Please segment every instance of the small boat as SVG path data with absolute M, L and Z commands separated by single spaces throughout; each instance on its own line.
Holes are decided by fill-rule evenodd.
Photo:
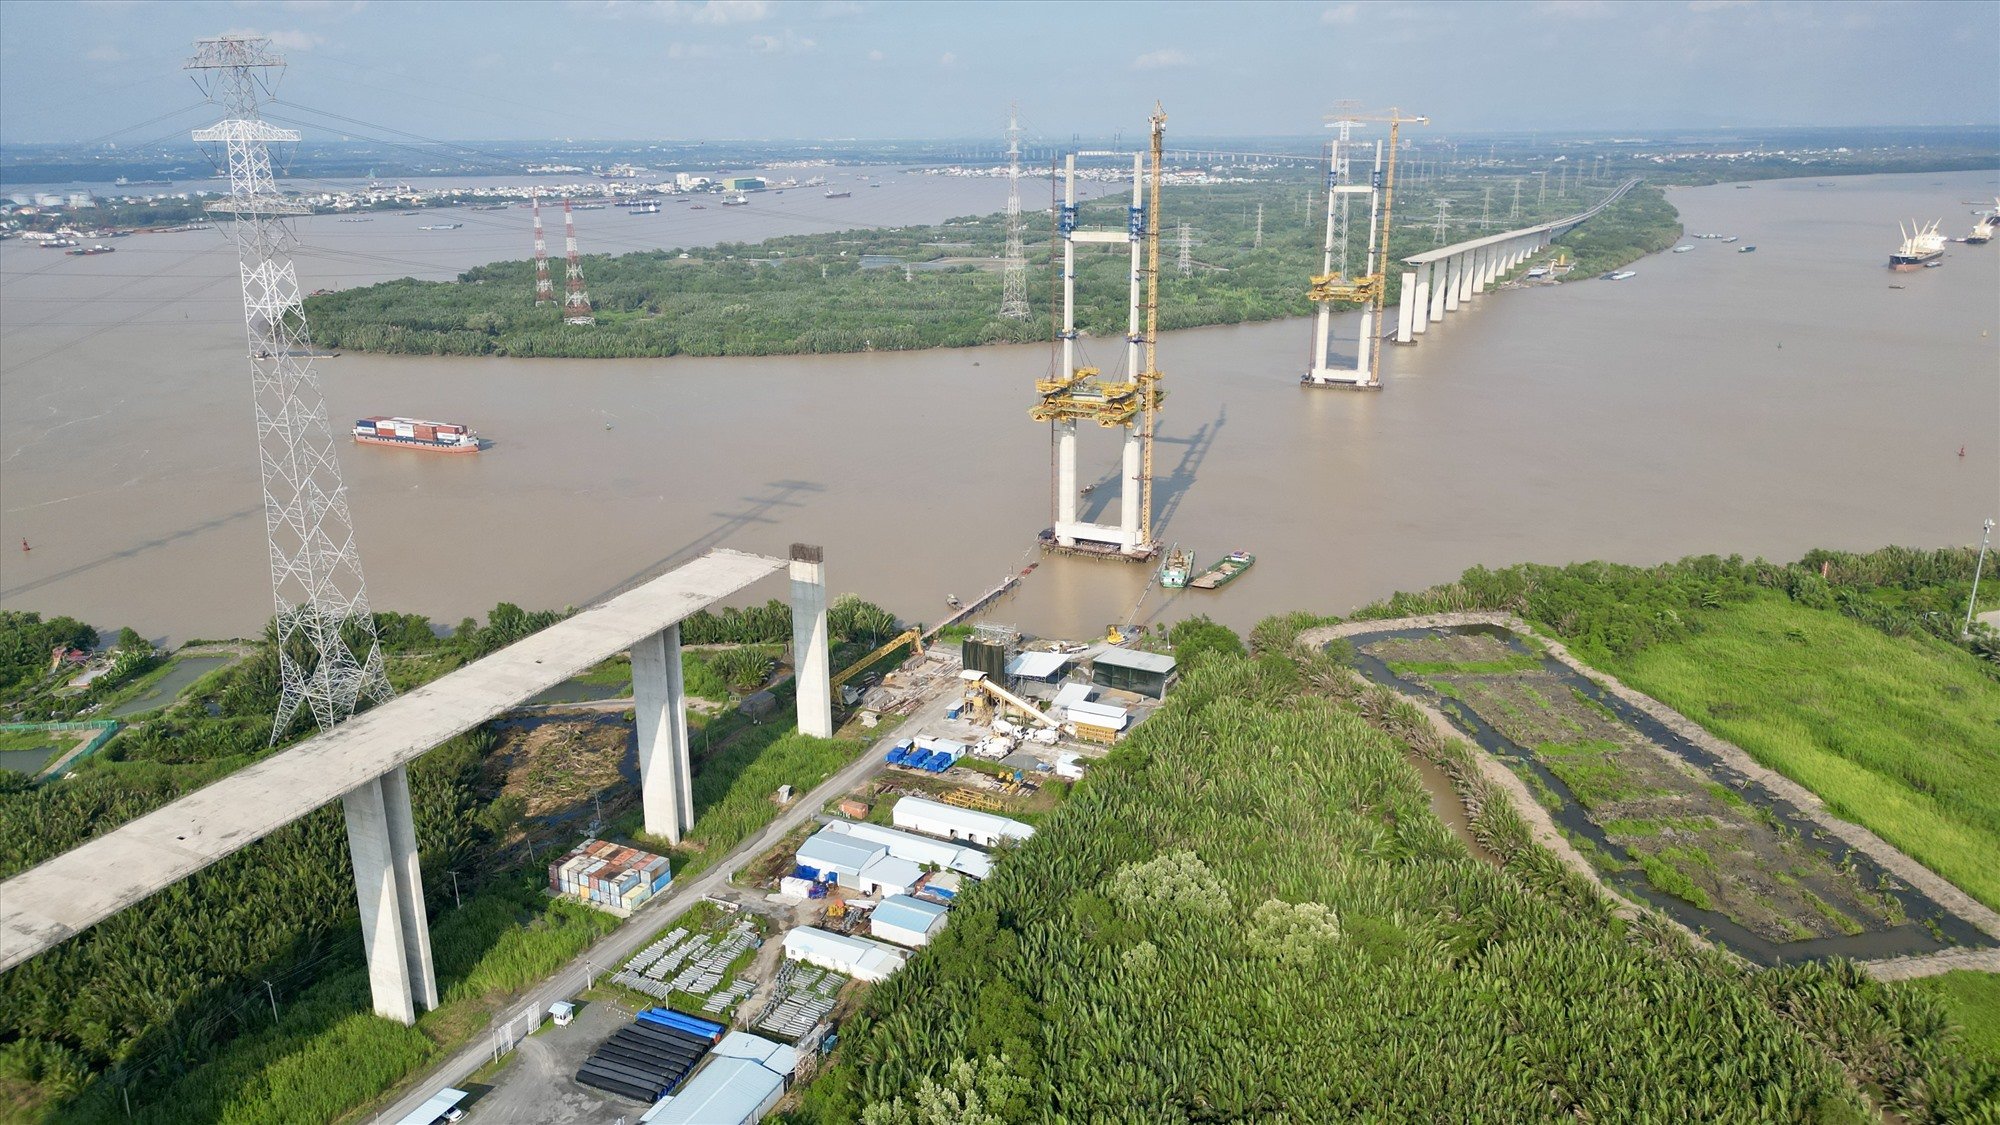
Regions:
M 1180 589 L 1186 586 L 1191 576 L 1195 560 L 1194 552 L 1174 546 L 1170 551 L 1159 572 L 1159 580 L 1162 588 L 1171 589 Z
M 701 210 L 706 209 L 706 206 L 701 204 L 694 204 L 691 206 L 691 210 Z
M 1943 264 L 1941 261 L 1928 261 L 1923 264 L 1923 268 L 1928 269 L 1932 269 L 1941 268 Z
M 1757 250 L 1756 244 L 1747 244 L 1738 248 L 1738 253 L 1751 253 Z
M 1739 241 L 1739 236 L 1730 235 L 1722 239 L 1723 242 L 1728 243 L 1735 243 Z
M 830 190 L 825 193 L 825 198 L 830 199 L 851 198 L 853 194 L 851 190 L 835 191 Z
M 86 247 L 69 248 L 65 253 L 69 256 L 90 256 L 113 253 L 116 249 L 99 243 Z
M 1691 252 L 1695 247 L 1691 244 L 1686 244 L 1673 248 L 1672 252 L 1676 254 Z
M 1187 583 L 1190 588 L 1208 590 L 1218 589 L 1232 581 L 1250 568 L 1256 560 L 1254 555 L 1241 551 L 1234 551 Z
M 950 608 L 957 609 L 962 608 L 962 602 L 954 595 L 947 594 L 945 601 Z
M 722 206 L 741 206 L 748 205 L 749 201 L 744 193 L 739 192 L 722 200 Z
M 1600 276 L 1600 280 L 1615 281 L 1624 280 L 1636 276 L 1636 271 L 1623 270 L 1608 272 Z
M 418 229 L 424 231 L 448 231 L 462 229 L 463 223 L 441 223 L 439 224 L 431 224 L 421 225 Z
M 342 218 L 336 221 L 343 223 L 364 223 L 372 221 L 370 218 Z

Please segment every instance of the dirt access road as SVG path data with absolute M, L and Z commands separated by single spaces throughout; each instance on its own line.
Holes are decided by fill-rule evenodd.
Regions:
M 726 887 L 732 872 L 750 859 L 772 847 L 787 834 L 814 816 L 829 799 L 853 789 L 884 767 L 883 754 L 898 734 L 883 734 L 864 754 L 813 790 L 799 798 L 760 832 L 742 842 L 692 881 L 676 882 L 672 893 L 646 904 L 622 925 L 535 988 L 503 1005 L 503 1013 L 542 1012 L 555 1000 L 566 999 L 582 989 L 588 979 L 616 968 L 653 940 L 673 919 L 707 895 Z M 456 1085 L 492 1059 L 491 1037 L 482 1035 L 455 1053 L 372 1119 L 378 1125 L 394 1125 L 440 1089 Z M 912 733 L 942 719 L 956 692 L 942 691 L 894 729 Z M 478 1105 L 469 1110 L 468 1121 L 481 1120 Z

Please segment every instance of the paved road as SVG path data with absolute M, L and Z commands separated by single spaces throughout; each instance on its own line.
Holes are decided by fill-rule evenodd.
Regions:
M 582 989 L 587 975 L 600 975 L 619 966 L 654 939 L 667 923 L 705 896 L 723 887 L 741 863 L 773 847 L 781 838 L 814 816 L 828 799 L 855 788 L 882 768 L 885 743 L 921 731 L 927 724 L 940 720 L 957 692 L 942 690 L 889 735 L 883 736 L 862 756 L 787 808 L 759 834 L 741 843 L 691 882 L 676 881 L 672 894 L 649 902 L 621 926 L 527 994 L 505 1004 L 495 1026 L 524 1012 L 545 1011 L 550 1003 L 570 997 Z M 394 1125 L 440 1089 L 455 1086 L 492 1058 L 492 1035 L 483 1034 L 453 1055 L 374 1119 L 377 1125 Z M 957 679 L 946 680 L 946 689 L 957 686 Z M 468 1120 L 477 1120 L 476 1106 Z

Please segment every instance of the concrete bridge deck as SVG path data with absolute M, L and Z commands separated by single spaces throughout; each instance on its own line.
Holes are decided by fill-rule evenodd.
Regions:
M 1408 344 L 1474 296 L 1483 292 L 1494 280 L 1554 240 L 1600 213 L 1642 181 L 1636 176 L 1620 184 L 1607 197 L 1585 211 L 1535 225 L 1453 244 L 1405 257 L 1394 339 L 1401 344 Z
M 0 969 L 10 968 L 323 806 L 363 789 L 435 747 L 613 655 L 661 634 L 687 616 L 787 567 L 787 561 L 718 549 L 646 584 L 575 615 L 504 649 L 229 776 L 0 883 Z

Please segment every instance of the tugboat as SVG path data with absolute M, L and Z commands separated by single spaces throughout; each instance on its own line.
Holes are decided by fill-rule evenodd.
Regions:
M 1176 545 L 1169 553 L 1159 572 L 1160 587 L 1167 589 L 1180 589 L 1186 587 L 1191 576 L 1195 560 L 1194 553 L 1190 550 L 1181 549 Z

